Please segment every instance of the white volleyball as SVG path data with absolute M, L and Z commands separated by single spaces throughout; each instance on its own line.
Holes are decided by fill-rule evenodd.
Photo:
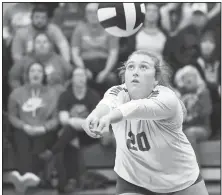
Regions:
M 145 4 L 143 3 L 100 3 L 99 6 L 97 13 L 99 22 L 104 28 L 107 32 L 114 36 L 121 37 L 126 37 L 130 36 L 134 34 L 142 27 L 145 17 Z

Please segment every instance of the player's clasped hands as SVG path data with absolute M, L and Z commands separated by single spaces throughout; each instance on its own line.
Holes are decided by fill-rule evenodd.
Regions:
M 93 138 L 101 138 L 103 134 L 104 133 L 109 131 L 110 121 L 109 116 L 104 116 L 100 118 L 92 114 L 88 116 L 85 122 L 82 127 L 89 136 Z

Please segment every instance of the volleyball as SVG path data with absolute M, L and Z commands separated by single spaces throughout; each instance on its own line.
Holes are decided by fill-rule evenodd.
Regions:
M 107 32 L 114 36 L 121 37 L 126 37 L 130 36 L 134 34 L 142 27 L 145 17 L 145 4 L 143 3 L 100 3 L 98 9 L 97 13 L 99 22 Z

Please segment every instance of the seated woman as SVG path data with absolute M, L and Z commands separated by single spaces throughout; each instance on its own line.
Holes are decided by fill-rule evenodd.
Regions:
M 54 50 L 55 49 L 50 38 L 47 34 L 43 33 L 41 33 L 36 35 L 34 39 L 34 52 L 30 55 L 25 57 L 20 61 L 13 65 L 12 69 L 10 70 L 9 77 L 9 83 L 12 89 L 14 89 L 24 84 L 27 80 L 24 76 L 24 71 L 25 73 L 30 63 L 35 62 L 40 62 L 42 64 L 47 75 L 47 78 L 48 84 L 57 88 L 61 88 L 61 86 L 65 85 L 68 79 L 70 78 L 72 69 L 71 65 L 64 60 L 61 56 L 57 54 Z
M 201 77 L 198 71 L 195 67 L 187 65 L 183 69 L 179 69 L 175 76 L 175 84 L 180 96 L 180 98 L 183 102 L 187 110 L 187 113 L 184 120 L 183 126 L 184 132 L 194 148 L 196 150 L 196 143 L 199 141 L 207 140 L 211 134 L 210 120 L 210 116 L 212 111 L 212 104 L 209 91 L 205 83 Z M 198 158 L 198 153 L 196 153 L 196 154 Z
M 117 76 L 112 71 L 116 64 L 118 57 L 118 50 L 119 46 L 118 39 L 108 34 L 99 23 L 97 16 L 98 3 L 90 3 L 86 5 L 85 11 L 86 17 L 86 22 L 79 23 L 79 24 L 73 32 L 71 45 L 72 49 L 72 56 L 74 64 L 79 67 L 84 67 L 88 69 L 88 76 L 91 80 L 90 83 L 92 87 L 97 89 L 102 94 L 111 86 L 117 84 Z
M 57 103 L 57 95 L 54 89 L 49 88 L 46 84 L 46 76 L 43 65 L 39 63 L 31 63 L 27 68 L 26 75 L 27 73 L 28 82 L 23 86 L 17 88 L 10 94 L 8 106 L 9 120 L 13 128 L 13 140 L 15 145 L 16 163 L 18 171 L 21 176 L 28 172 L 37 174 L 43 169 L 43 165 L 38 157 L 38 154 L 43 151 L 47 148 L 51 147 L 56 139 L 56 132 L 58 125 L 57 113 L 56 109 Z
M 73 70 L 72 78 L 72 82 L 66 90 L 61 95 L 58 102 L 59 121 L 62 126 L 62 130 L 59 134 L 60 136 L 52 148 L 48 148 L 51 150 L 47 150 L 40 155 L 43 159 L 48 160 L 55 154 L 59 153 L 57 160 L 58 164 L 59 180 L 59 191 L 66 191 L 68 185 L 69 186 L 74 185 L 73 182 L 78 181 L 78 175 L 80 167 L 79 162 L 79 149 L 83 147 L 87 146 L 98 140 L 88 137 L 83 130 L 82 125 L 85 119 L 92 110 L 93 110 L 100 99 L 99 94 L 95 91 L 87 86 L 87 79 L 86 70 L 81 68 L 77 68 Z M 83 164 L 82 160 L 80 164 Z

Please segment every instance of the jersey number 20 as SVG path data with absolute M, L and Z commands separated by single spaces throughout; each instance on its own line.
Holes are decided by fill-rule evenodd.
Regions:
M 134 135 L 131 131 L 130 133 L 129 131 L 128 136 L 131 138 L 127 139 L 127 145 L 128 149 L 129 149 L 133 150 L 138 151 L 138 149 L 141 151 L 148 151 L 150 148 L 150 146 L 147 138 L 145 132 L 142 132 L 136 135 Z M 136 141 L 138 146 L 137 148 L 136 146 Z

